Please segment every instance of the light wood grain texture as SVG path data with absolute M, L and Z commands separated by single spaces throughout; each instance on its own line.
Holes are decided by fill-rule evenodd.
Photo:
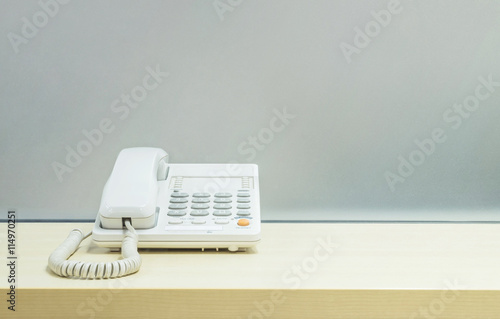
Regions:
M 13 313 L 7 310 L 8 303 L 2 302 L 0 318 L 386 318 L 458 318 L 477 319 L 500 318 L 500 225 L 486 224 L 264 224 L 262 240 L 254 251 L 232 253 L 225 251 L 200 251 L 142 250 L 143 264 L 139 273 L 119 279 L 107 280 L 75 280 L 57 277 L 47 269 L 47 258 L 73 228 L 91 230 L 91 224 L 27 223 L 17 225 L 18 242 L 17 247 L 17 311 Z M 119 253 L 96 247 L 88 239 L 71 259 L 91 261 L 107 261 L 119 258 Z M 0 293 L 6 297 L 8 269 L 0 266 Z M 6 224 L 0 224 L 0 242 L 6 252 Z

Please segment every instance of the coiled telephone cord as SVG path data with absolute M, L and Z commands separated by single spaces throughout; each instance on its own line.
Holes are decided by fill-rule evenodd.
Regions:
M 72 230 L 66 239 L 49 257 L 49 268 L 55 273 L 60 276 L 65 277 L 88 279 L 103 279 L 120 277 L 137 272 L 141 265 L 141 258 L 137 250 L 138 236 L 135 230 L 130 223 L 127 219 L 125 225 L 127 229 L 122 244 L 121 250 L 123 259 L 111 262 L 99 262 L 101 263 L 74 261 L 67 260 L 78 248 L 82 241 L 86 238 L 91 235 L 91 232 L 86 235 L 79 229 Z

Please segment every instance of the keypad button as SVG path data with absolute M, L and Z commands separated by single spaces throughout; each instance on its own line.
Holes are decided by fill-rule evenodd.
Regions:
M 233 207 L 229 204 L 215 204 L 213 208 L 216 210 L 223 210 L 230 209 Z
M 213 213 L 214 216 L 229 216 L 231 215 L 231 211 L 225 210 L 215 210 Z
M 210 199 L 206 198 L 193 198 L 192 201 L 192 203 L 206 203 L 210 202 Z
M 193 216 L 205 216 L 209 215 L 209 212 L 206 210 L 195 210 L 191 211 L 190 215 Z
M 237 197 L 250 197 L 250 194 L 248 193 L 239 193 L 238 192 Z
M 179 210 L 184 209 L 185 209 L 188 207 L 184 204 L 170 204 L 168 208 L 171 209 Z
M 219 197 L 225 198 L 232 197 L 232 194 L 230 193 L 224 193 L 220 192 L 222 193 L 217 193 L 213 196 L 217 197 L 221 198 Z
M 250 211 L 244 210 L 239 210 L 237 213 L 238 216 L 249 216 L 251 214 Z
M 206 198 L 210 197 L 210 194 L 208 193 L 195 193 L 194 192 L 193 197 L 202 198 Z
M 171 197 L 179 198 L 188 197 L 189 195 L 189 194 L 182 192 L 173 192 L 171 195 Z
M 237 201 L 239 203 L 250 203 L 250 199 L 248 198 L 238 198 Z
M 209 205 L 207 204 L 192 204 L 191 207 L 193 209 L 202 209 L 202 210 L 210 208 L 209 207 Z
M 170 201 L 170 203 L 187 203 L 188 200 L 185 198 L 171 198 Z
M 182 216 L 186 215 L 186 211 L 182 210 L 172 210 L 168 211 L 167 215 L 170 216 Z
M 167 223 L 172 224 L 181 224 L 184 222 L 181 220 L 171 220 Z
M 192 224 L 204 224 L 207 222 L 204 220 L 194 220 L 193 219 Z
M 239 219 L 237 223 L 240 226 L 249 226 L 250 222 L 248 219 Z
M 250 209 L 250 205 L 248 204 L 238 204 L 237 207 L 237 209 L 246 210 Z
M 217 220 L 216 219 L 215 224 L 228 224 L 229 222 L 229 220 L 225 220 L 226 219 L 222 220 Z
M 229 198 L 215 198 L 214 201 L 216 203 L 230 203 L 233 201 Z

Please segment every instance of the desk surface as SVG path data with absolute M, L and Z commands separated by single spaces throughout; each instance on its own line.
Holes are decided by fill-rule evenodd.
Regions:
M 490 224 L 398 224 L 337 223 L 309 224 L 283 223 L 262 225 L 262 239 L 256 249 L 245 252 L 232 253 L 227 251 L 202 250 L 139 250 L 143 260 L 140 272 L 117 280 L 76 280 L 61 278 L 51 273 L 47 266 L 48 256 L 66 237 L 71 229 L 77 228 L 90 232 L 92 224 L 44 223 L 19 223 L 17 227 L 17 269 L 18 289 L 37 290 L 45 289 L 67 291 L 73 289 L 111 289 L 116 288 L 150 290 L 173 290 L 200 291 L 217 289 L 223 291 L 287 291 L 295 293 L 309 291 L 391 291 L 443 291 L 447 290 L 500 292 L 500 225 Z M 89 261 L 111 261 L 120 258 L 120 253 L 97 247 L 88 238 L 70 259 Z M 0 267 L 0 289 L 7 289 L 8 267 Z M 7 226 L 3 223 L 0 238 L 5 253 Z M 378 318 L 372 310 L 372 318 Z

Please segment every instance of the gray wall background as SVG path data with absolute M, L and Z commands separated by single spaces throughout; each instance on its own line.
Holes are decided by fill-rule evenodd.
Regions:
M 198 163 L 253 162 L 259 164 L 263 219 L 390 220 L 500 220 L 500 58 L 500 3 L 496 1 L 249 1 L 67 1 L 44 0 L 40 1 L 1 1 L 0 26 L 0 209 L 16 209 L 22 219 L 94 219 L 102 190 L 120 149 L 130 146 L 156 146 L 168 151 L 172 163 Z M 432 138 L 435 128 L 440 141 L 425 155 L 414 142 Z M 88 153 L 79 161 L 67 162 L 68 153 L 78 150 Z M 419 163 L 400 174 L 401 157 Z M 102 131 L 102 138 L 91 144 L 83 131 L 91 132 Z M 153 77 L 142 83 L 150 68 L 162 71 L 156 84 Z M 281 127 L 273 119 L 284 110 L 291 116 Z M 52 166 L 57 162 L 72 169 L 58 177 Z M 386 178 L 389 171 L 401 177 L 391 188 Z M 133 108 L 126 104 L 123 95 L 131 95 Z M 261 147 L 250 146 L 253 135 Z M 492 80 L 489 91 L 483 83 Z M 342 47 L 352 50 L 351 54 L 344 53 Z

